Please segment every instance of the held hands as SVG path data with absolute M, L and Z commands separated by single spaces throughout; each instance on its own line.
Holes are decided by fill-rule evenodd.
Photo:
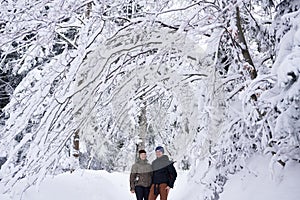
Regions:
M 135 193 L 135 191 L 133 190 L 131 190 L 131 193 Z

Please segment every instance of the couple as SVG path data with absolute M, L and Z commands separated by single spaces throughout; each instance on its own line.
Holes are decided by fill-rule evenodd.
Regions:
M 173 165 L 174 162 L 170 161 L 167 155 L 164 155 L 164 147 L 159 146 L 155 149 L 156 157 L 157 157 L 152 163 L 152 165 L 149 164 L 146 158 L 147 158 L 146 151 L 141 149 L 139 152 L 139 156 L 138 160 L 132 167 L 130 177 L 130 189 L 132 193 L 136 193 L 137 200 L 156 200 L 157 196 L 160 195 L 160 200 L 167 200 L 167 198 L 170 188 L 173 188 L 177 175 L 177 173 Z

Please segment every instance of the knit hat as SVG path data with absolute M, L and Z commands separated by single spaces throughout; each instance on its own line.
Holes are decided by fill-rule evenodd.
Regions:
M 143 150 L 139 150 L 139 154 L 146 153 L 146 151 L 142 149 Z
M 162 151 L 160 152 L 164 153 L 164 148 L 161 146 L 157 146 L 159 147 L 156 147 L 155 151 Z

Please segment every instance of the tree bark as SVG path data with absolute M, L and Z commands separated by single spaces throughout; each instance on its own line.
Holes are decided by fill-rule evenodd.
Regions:
M 236 8 L 236 23 L 238 30 L 238 39 L 240 43 L 240 45 L 239 45 L 241 48 L 243 57 L 244 57 L 246 62 L 248 62 L 251 66 L 251 68 L 249 68 L 249 72 L 252 80 L 256 78 L 257 76 L 257 72 L 250 54 L 247 44 L 242 27 L 241 23 L 240 10 L 238 6 Z
M 78 130 L 74 133 L 73 144 L 73 150 L 74 148 L 73 155 L 76 159 L 77 158 L 79 157 L 79 130 Z
M 136 152 L 137 154 L 136 158 L 138 158 L 138 151 L 144 149 L 145 149 L 145 143 L 147 132 L 147 123 L 146 110 L 147 106 L 145 101 L 141 107 L 141 112 L 139 118 L 139 129 L 138 127 L 139 135 L 139 140 L 137 144 Z
M 85 15 L 86 13 L 86 18 L 89 18 L 90 16 L 90 15 L 92 8 L 92 2 L 88 2 L 90 3 L 87 3 L 87 9 Z

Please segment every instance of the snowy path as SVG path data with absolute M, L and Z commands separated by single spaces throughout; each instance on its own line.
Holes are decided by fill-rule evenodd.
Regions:
M 103 171 L 79 170 L 71 174 L 66 173 L 53 177 L 55 178 L 48 177 L 42 182 L 39 188 L 35 187 L 30 188 L 23 196 L 22 200 L 135 200 L 135 195 L 129 192 L 129 173 L 117 173 L 119 172 L 110 173 Z M 278 176 L 272 178 L 268 165 L 269 159 L 262 157 L 257 157 L 249 162 L 246 169 L 234 175 L 230 176 L 222 194 L 220 196 L 220 200 L 266 200 L 270 199 L 275 200 L 300 200 L 300 164 L 286 166 L 285 172 Z M 202 200 L 205 189 L 196 183 L 190 184 L 187 183 L 187 172 L 178 172 L 178 178 L 175 184 L 175 188 L 171 191 L 169 200 Z M 15 198 L 11 198 L 7 195 L 1 195 L 1 183 L 0 186 L 0 200 L 20 200 Z
M 53 178 L 48 177 L 41 183 L 40 188 L 33 187 L 28 190 L 23 196 L 22 200 L 87 200 L 122 200 L 120 199 L 129 200 L 135 200 L 135 195 L 129 192 L 129 173 L 117 173 L 119 172 L 110 173 L 102 171 L 78 170 L 72 174 L 68 173 L 63 174 L 56 176 Z M 172 190 L 170 194 L 170 200 L 180 200 L 174 197 L 178 195 L 176 193 L 180 192 L 179 186 L 176 190 Z M 177 181 L 184 182 L 186 176 L 184 176 L 182 172 L 179 172 L 179 176 Z M 10 199 L 8 195 L 3 196 L 2 197 L 0 193 L 0 200 L 8 200 Z
M 129 193 L 129 173 L 109 173 L 105 171 L 85 171 L 81 170 L 76 172 L 73 174 L 69 174 L 69 173 L 58 176 L 53 179 L 48 179 L 42 184 L 39 192 L 35 192 L 32 190 L 26 193 L 24 200 L 64 200 L 68 199 L 77 200 L 119 200 L 123 199 L 128 200 L 136 200 L 134 194 Z M 177 198 L 175 198 L 176 194 L 180 191 L 180 187 L 170 193 L 170 200 L 180 200 Z M 177 181 L 183 182 L 185 178 L 184 174 L 179 172 L 179 176 Z

